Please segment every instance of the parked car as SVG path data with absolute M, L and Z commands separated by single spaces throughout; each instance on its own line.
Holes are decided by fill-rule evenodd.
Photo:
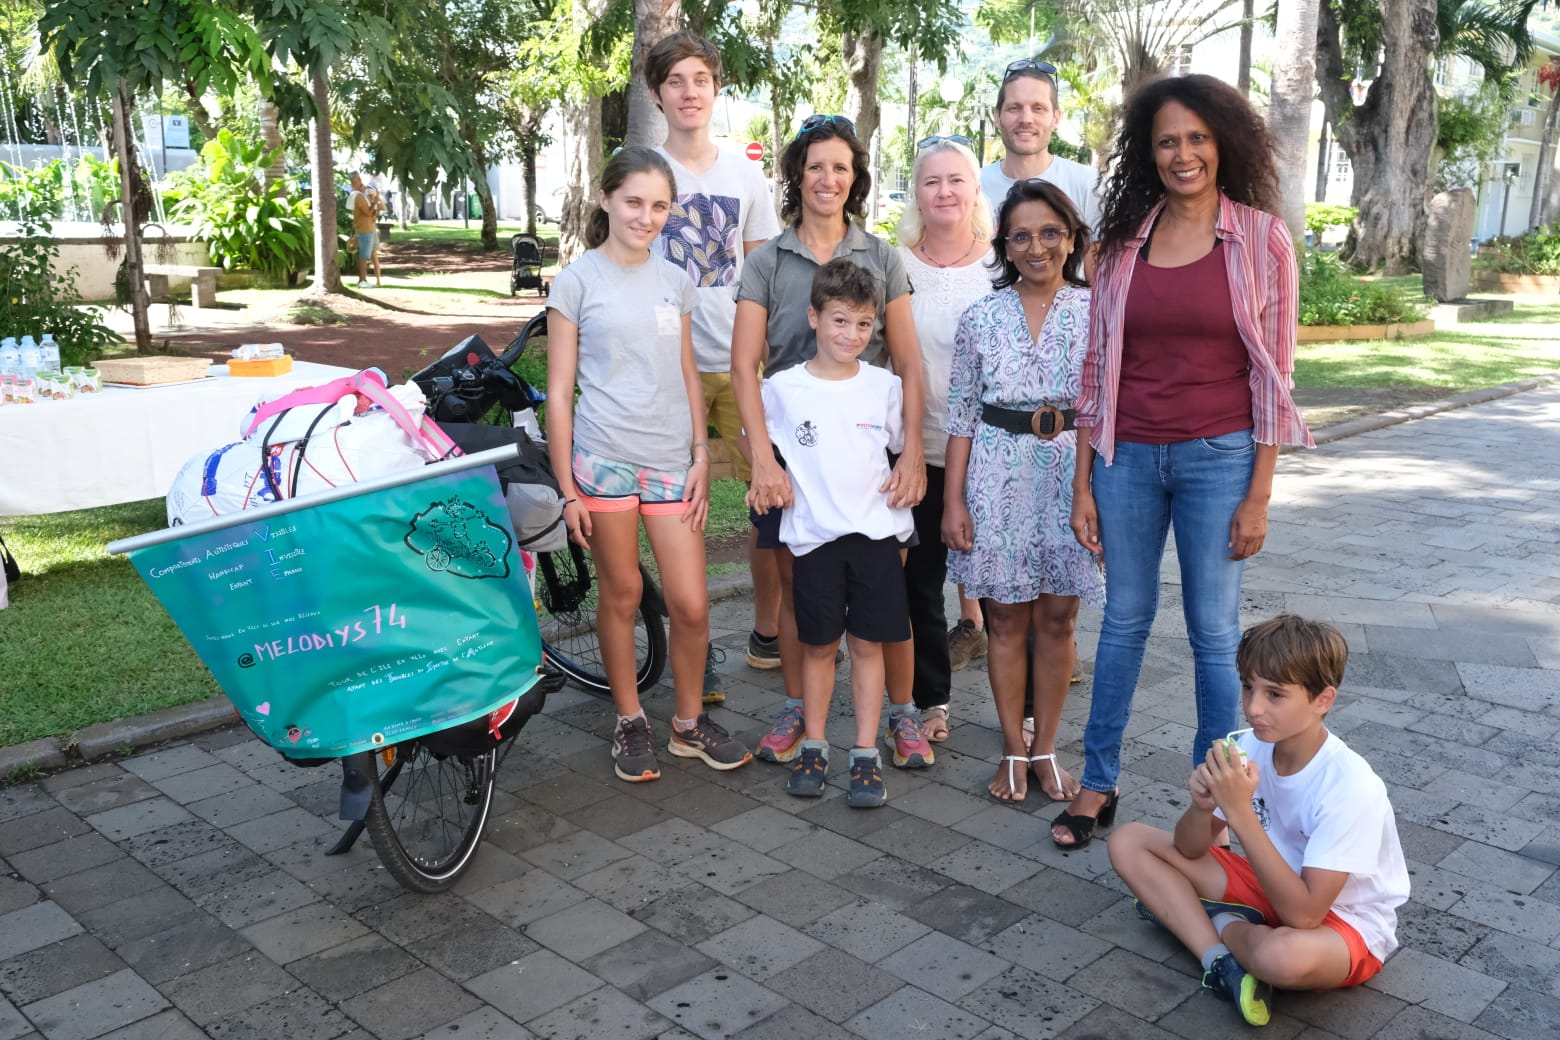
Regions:
M 558 187 L 535 203 L 535 219 L 538 224 L 558 224 L 561 218 L 565 191 L 563 187 Z

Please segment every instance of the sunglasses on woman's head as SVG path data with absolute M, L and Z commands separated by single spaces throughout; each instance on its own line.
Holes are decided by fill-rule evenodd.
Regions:
M 949 142 L 973 149 L 975 143 L 969 138 L 962 135 L 935 135 L 921 139 L 917 144 L 917 150 L 923 150 L 941 142 Z
M 1009 64 L 1006 68 L 1004 76 L 1004 82 L 1023 73 L 1033 71 L 1054 79 L 1057 73 L 1056 67 L 1048 62 L 1031 59 L 1020 59 Z
M 846 133 L 854 137 L 855 133 L 854 123 L 847 117 L 842 115 L 834 115 L 814 114 L 803 119 L 796 136 L 798 139 L 808 133 L 828 124 L 833 124 Z

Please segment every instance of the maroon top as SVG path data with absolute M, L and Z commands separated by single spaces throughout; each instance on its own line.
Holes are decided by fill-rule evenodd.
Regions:
M 1116 428 L 1116 439 L 1140 443 L 1165 444 L 1229 433 L 1253 427 L 1248 354 L 1236 325 L 1221 242 L 1205 256 L 1182 267 L 1162 268 L 1141 261 L 1135 267 L 1125 306 L 1123 345 Z

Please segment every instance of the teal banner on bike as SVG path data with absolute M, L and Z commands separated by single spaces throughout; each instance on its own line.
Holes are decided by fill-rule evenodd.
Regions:
M 334 757 L 405 740 L 483 716 L 523 693 L 536 681 L 542 653 L 532 595 L 496 476 L 491 467 L 440 475 L 251 522 L 238 513 L 230 526 L 131 551 L 132 562 L 256 734 L 292 757 Z

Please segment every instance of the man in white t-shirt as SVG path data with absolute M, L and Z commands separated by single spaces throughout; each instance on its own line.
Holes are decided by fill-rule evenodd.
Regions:
M 669 134 L 658 150 L 670 163 L 676 182 L 673 209 L 658 241 L 663 256 L 687 272 L 698 290 L 692 321 L 694 348 L 709 423 L 718 431 L 740 479 L 747 481 L 751 471 L 739 446 L 742 428 L 730 382 L 730 357 L 736 288 L 746 255 L 781 229 L 759 164 L 717 146 L 709 134 L 716 98 L 721 86 L 722 64 L 720 53 L 708 40 L 689 32 L 678 32 L 656 43 L 647 54 L 643 71 L 651 94 L 666 118 Z M 778 668 L 780 585 L 773 552 L 759 551 L 750 532 L 749 557 L 754 583 L 754 622 L 747 653 L 748 665 L 763 669 Z M 705 703 L 724 701 L 711 653 L 705 672 Z
M 1049 152 L 1050 141 L 1061 119 L 1055 67 L 1047 62 L 1024 59 L 1007 66 L 994 109 L 994 120 L 1005 149 L 1004 157 L 981 170 L 981 188 L 995 217 L 1012 184 L 1021 179 L 1038 178 L 1054 183 L 1068 195 L 1091 230 L 1097 230 L 1100 211 L 1097 193 L 1098 175 L 1093 168 Z
M 1248 1025 L 1266 1025 L 1272 988 L 1323 990 L 1359 985 L 1375 975 L 1396 947 L 1396 909 L 1409 898 L 1409 877 L 1385 786 L 1364 759 L 1327 730 L 1324 719 L 1335 702 L 1347 659 L 1347 644 L 1335 627 L 1283 614 L 1246 630 L 1236 651 L 1244 712 L 1252 728 L 1215 743 L 1189 780 L 1192 803 L 1171 834 L 1142 824 L 1125 824 L 1109 841 L 1110 863 L 1137 898 L 1139 914 L 1170 930 L 1203 963 L 1203 986 L 1236 1003 Z M 1213 844 L 1228 829 L 1240 841 L 1244 857 Z

